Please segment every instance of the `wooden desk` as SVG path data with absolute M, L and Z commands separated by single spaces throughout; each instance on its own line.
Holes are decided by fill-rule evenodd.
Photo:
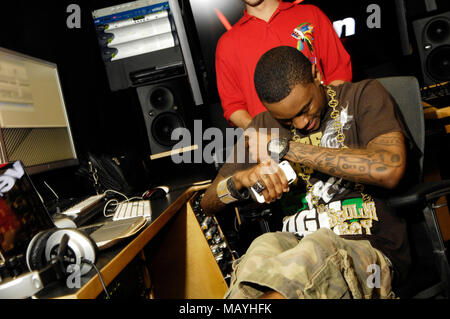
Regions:
M 172 192 L 163 199 L 152 201 L 152 222 L 135 237 L 105 251 L 100 252 L 96 264 L 100 271 L 105 285 L 108 286 L 124 269 L 131 262 L 149 246 L 156 253 L 149 257 L 150 270 L 153 280 L 154 294 L 156 298 L 222 298 L 227 288 L 226 283 L 193 212 L 189 201 L 198 191 L 208 186 L 200 186 Z M 96 298 L 104 291 L 99 277 L 94 269 L 81 278 L 81 287 L 72 289 L 60 284 L 45 289 L 38 294 L 37 298 L 56 298 L 89 299 Z M 152 248 L 152 239 L 159 234 L 160 237 Z

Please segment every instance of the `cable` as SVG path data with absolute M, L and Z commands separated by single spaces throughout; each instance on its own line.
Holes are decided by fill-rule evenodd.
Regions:
M 81 259 L 82 263 L 85 263 L 92 266 L 95 270 L 97 274 L 99 277 L 101 284 L 106 295 L 106 299 L 111 299 L 106 287 L 106 286 L 104 283 L 103 278 L 99 270 L 96 266 L 95 263 L 91 262 L 91 261 L 84 258 Z
M 108 192 L 112 192 L 118 194 L 122 196 L 126 199 L 128 199 L 128 197 L 124 194 L 120 192 L 116 191 L 112 189 L 109 189 L 105 191 L 104 194 L 106 194 Z
M 110 200 L 104 205 L 103 209 L 103 213 L 104 217 L 109 218 L 109 217 L 113 217 L 114 216 L 114 212 L 111 214 L 106 214 L 106 210 L 109 204 L 110 205 L 112 203 L 116 205 L 116 207 L 114 211 L 116 210 L 118 205 L 119 205 L 119 201 L 116 199 L 112 199 Z
M 116 206 L 114 210 L 115 211 L 120 203 L 119 200 L 115 199 L 110 199 L 104 206 L 103 211 L 103 215 L 108 218 L 114 216 L 114 212 L 111 214 L 106 214 L 107 207 L 111 204 L 115 205 Z M 121 195 L 122 196 L 125 198 L 125 201 L 128 201 L 129 199 L 126 195 L 120 192 L 110 189 L 109 189 L 104 192 L 105 196 L 107 192 L 110 192 Z
M 106 212 L 108 205 L 112 205 L 111 204 L 116 206 L 114 210 L 115 211 L 119 205 L 120 204 L 126 202 L 128 202 L 134 200 L 142 200 L 145 193 L 140 196 L 136 196 L 129 198 L 124 194 L 120 192 L 111 189 L 107 190 L 103 193 L 105 194 L 108 192 L 110 192 L 118 194 L 124 197 L 126 199 L 122 201 L 120 201 L 116 199 L 110 199 L 104 206 L 103 211 L 103 215 L 108 218 L 114 216 L 114 212 L 111 214 L 106 214 Z
M 139 200 L 143 200 L 142 195 L 141 197 L 135 196 L 136 197 L 132 197 L 125 201 Z
M 239 232 L 238 228 L 237 227 L 237 222 L 236 224 L 237 220 L 237 216 L 234 216 L 234 221 L 233 222 L 234 226 L 234 230 L 237 232 Z
M 55 191 L 48 185 L 46 181 L 43 181 L 43 182 L 50 190 L 55 196 L 57 199 L 58 201 L 59 199 L 59 197 Z

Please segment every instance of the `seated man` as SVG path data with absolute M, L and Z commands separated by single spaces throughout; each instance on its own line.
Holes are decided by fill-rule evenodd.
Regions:
M 410 260 L 405 224 L 383 200 L 399 183 L 405 173 L 408 136 L 394 101 L 384 88 L 376 80 L 367 80 L 356 83 L 345 83 L 339 86 L 324 86 L 317 70 L 304 55 L 294 48 L 284 46 L 271 49 L 262 56 L 257 65 L 254 78 L 258 95 L 268 111 L 260 114 L 253 119 L 249 127 L 279 129 L 278 140 L 272 139 L 266 148 L 282 157 L 254 164 L 249 161 L 242 163 L 226 162 L 212 184 L 205 193 L 201 205 L 207 214 L 217 213 L 227 205 L 248 198 L 248 189 L 257 183 L 267 203 L 299 193 L 298 208 L 283 220 L 283 231 L 263 234 L 254 240 L 243 257 L 235 262 L 230 287 L 225 297 L 232 298 L 393 298 L 392 282 L 405 276 Z M 288 185 L 285 174 L 274 163 L 279 160 L 289 160 L 298 173 L 297 185 Z

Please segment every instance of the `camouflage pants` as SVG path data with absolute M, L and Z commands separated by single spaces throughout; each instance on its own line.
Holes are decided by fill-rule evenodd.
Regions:
M 299 241 L 293 233 L 285 232 L 267 233 L 260 236 L 253 241 L 245 255 L 235 262 L 230 286 L 224 298 L 238 299 L 243 298 L 258 298 L 266 291 L 275 290 L 287 298 L 327 298 L 331 299 L 346 298 L 366 299 L 371 298 L 393 298 L 394 294 L 391 290 L 391 270 L 389 262 L 381 252 L 373 248 L 369 242 L 364 240 L 347 240 L 340 237 L 328 229 L 321 229 Z

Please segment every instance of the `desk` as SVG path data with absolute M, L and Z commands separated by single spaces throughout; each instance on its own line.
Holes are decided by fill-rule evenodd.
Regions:
M 106 286 L 116 278 L 134 258 L 143 253 L 145 248 L 152 245 L 152 240 L 157 234 L 162 234 L 162 238 L 155 243 L 155 254 L 150 261 L 154 289 L 156 298 L 221 298 L 227 289 L 227 285 L 204 236 L 190 205 L 189 200 L 199 191 L 208 186 L 197 186 L 176 190 L 169 193 L 165 198 L 151 201 L 152 215 L 152 222 L 137 235 L 107 250 L 100 252 L 96 264 L 100 271 L 104 282 Z M 60 284 L 43 289 L 36 297 L 41 298 L 57 298 L 88 299 L 97 298 L 103 291 L 99 277 L 93 268 L 89 273 L 81 278 L 81 287 L 72 289 Z

